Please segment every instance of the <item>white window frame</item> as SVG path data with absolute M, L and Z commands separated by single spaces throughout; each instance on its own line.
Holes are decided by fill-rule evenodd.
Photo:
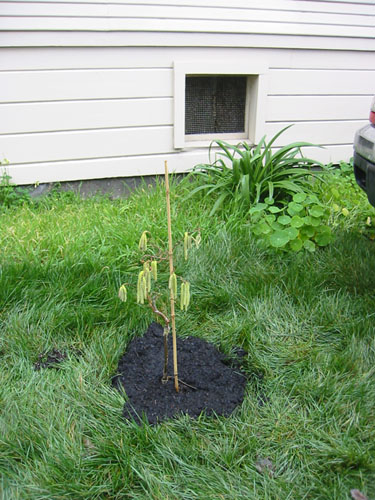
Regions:
M 215 62 L 205 61 L 174 61 L 174 145 L 175 149 L 208 147 L 214 139 L 220 139 L 235 143 L 241 140 L 257 144 L 264 134 L 265 126 L 265 111 L 267 91 L 267 66 L 249 62 L 237 61 L 227 62 L 219 61 Z M 205 76 L 209 75 L 218 76 L 227 75 L 248 77 L 245 110 L 245 132 L 221 134 L 185 134 L 185 84 L 187 76 Z

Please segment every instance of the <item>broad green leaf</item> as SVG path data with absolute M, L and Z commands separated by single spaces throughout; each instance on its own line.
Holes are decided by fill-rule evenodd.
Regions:
M 251 215 L 251 220 L 252 224 L 254 224 L 261 220 L 263 220 L 262 217 L 262 212 L 256 212 L 252 214 Z
M 298 215 L 294 215 L 292 218 L 290 223 L 292 227 L 299 228 L 303 226 L 304 224 L 304 220 Z
M 259 229 L 260 227 L 261 234 L 268 234 L 272 231 L 270 226 L 265 222 L 260 222 L 258 225 Z
M 309 194 L 308 198 L 307 199 L 308 202 L 311 203 L 318 204 L 319 206 L 320 202 L 318 198 L 315 194 Z
M 316 246 L 313 241 L 309 240 L 305 240 L 307 241 L 304 241 L 303 245 L 305 249 L 311 252 L 314 252 L 316 248 Z
M 289 242 L 290 238 L 288 234 L 285 230 L 278 230 L 280 231 L 275 231 L 269 238 L 270 244 L 274 247 L 278 248 L 283 247 Z
M 288 212 L 291 216 L 296 215 L 302 211 L 304 207 L 300 204 L 293 201 L 288 204 L 287 212 L 288 210 Z
M 303 216 L 303 221 L 305 225 L 310 225 L 311 227 L 312 223 L 312 217 L 310 216 L 305 216 L 304 218 Z
M 311 207 L 309 211 L 311 216 L 316 217 L 320 217 L 324 215 L 324 210 L 322 207 L 318 205 L 315 205 Z
M 301 234 L 308 237 L 309 238 L 313 237 L 315 233 L 315 228 L 311 226 L 305 226 L 300 229 Z
M 281 225 L 276 221 L 270 223 L 271 228 L 275 231 L 281 231 L 283 228 L 283 226 Z
M 282 210 L 281 209 L 273 205 L 272 205 L 268 207 L 268 210 L 272 213 L 278 213 Z
M 269 223 L 271 223 L 275 221 L 276 220 L 276 216 L 272 214 L 268 214 L 264 216 L 265 220 Z
M 260 236 L 262 233 L 262 231 L 261 226 L 262 222 L 258 222 L 258 223 L 253 225 L 251 229 L 252 233 L 256 235 L 256 236 Z
M 257 203 L 256 205 L 250 208 L 249 213 L 251 214 L 262 211 L 263 210 L 268 207 L 266 203 Z
M 290 248 L 292 251 L 297 252 L 301 250 L 303 246 L 303 243 L 301 239 L 297 238 L 295 238 L 289 242 Z
M 297 203 L 302 203 L 306 198 L 306 193 L 302 192 L 301 192 L 293 195 L 293 201 Z
M 317 227 L 321 225 L 322 224 L 322 220 L 319 218 L 314 217 L 310 217 L 310 224 L 315 227 Z
M 264 200 L 265 203 L 269 205 L 272 205 L 273 204 L 275 200 L 272 198 L 268 197 L 267 196 Z
M 285 229 L 285 231 L 288 235 L 291 241 L 298 237 L 299 232 L 296 228 L 292 227 L 289 227 Z
M 291 221 L 291 217 L 287 215 L 280 215 L 277 220 L 280 224 L 284 225 L 288 225 Z

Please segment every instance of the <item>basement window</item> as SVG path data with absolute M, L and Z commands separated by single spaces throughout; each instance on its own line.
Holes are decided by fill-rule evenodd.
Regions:
M 264 68 L 256 67 L 239 63 L 217 63 L 198 61 L 200 62 L 178 62 L 174 64 L 174 92 L 174 144 L 176 149 L 207 146 L 214 140 L 219 139 L 236 142 L 243 139 L 254 144 L 263 135 L 264 125 L 265 95 L 266 97 Z
M 246 100 L 247 78 L 243 76 L 191 76 L 187 75 L 185 83 L 185 135 L 191 135 L 212 134 L 245 133 Z

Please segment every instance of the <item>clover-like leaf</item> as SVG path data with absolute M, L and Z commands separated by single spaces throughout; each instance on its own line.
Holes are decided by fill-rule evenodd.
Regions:
M 276 231 L 271 235 L 269 239 L 270 243 L 273 247 L 279 248 L 283 247 L 289 242 L 290 238 L 288 234 L 285 230 L 280 230 Z
M 288 235 L 291 241 L 298 237 L 299 233 L 299 232 L 296 228 L 292 227 L 289 227 L 285 229 L 285 231 Z
M 266 222 L 262 222 L 258 224 L 258 226 L 260 230 L 261 234 L 269 234 L 271 232 L 271 228 Z
M 321 225 L 322 223 L 321 219 L 316 217 L 310 217 L 310 223 L 313 227 L 317 227 Z
M 294 194 L 293 199 L 294 202 L 299 203 L 303 203 L 301 202 L 305 201 L 307 195 L 305 193 L 302 192 Z
M 273 213 L 278 213 L 282 210 L 280 208 L 273 205 L 272 205 L 268 207 L 268 209 L 271 213 L 275 214 Z
M 270 223 L 271 228 L 275 231 L 278 231 L 283 229 L 283 226 L 276 221 L 272 221 L 274 222 Z
M 315 205 L 311 207 L 310 211 L 310 215 L 314 217 L 322 217 L 324 214 L 324 210 L 321 206 L 317 205 Z
M 303 244 L 304 248 L 310 252 L 314 252 L 316 248 L 316 246 L 314 242 L 310 240 L 305 240 Z
M 313 237 L 315 233 L 315 228 L 311 226 L 305 226 L 300 229 L 302 235 L 306 236 L 309 238 Z
M 277 220 L 280 224 L 284 225 L 288 225 L 291 221 L 291 217 L 287 215 L 280 215 Z
M 250 208 L 249 212 L 250 214 L 254 214 L 262 211 L 268 207 L 269 206 L 265 203 L 257 203 L 257 204 Z
M 299 203 L 293 201 L 288 204 L 287 212 L 292 216 L 295 215 L 299 213 L 303 210 L 304 206 Z
M 294 215 L 292 218 L 290 223 L 292 227 L 299 228 L 303 226 L 304 224 L 304 220 L 298 215 Z
M 320 204 L 319 198 L 314 194 L 308 194 L 310 195 L 306 198 L 306 202 L 310 203 L 311 204 Z
M 269 223 L 271 223 L 275 221 L 276 220 L 276 216 L 273 214 L 268 214 L 266 215 L 265 215 L 264 219 Z M 369 225 L 371 225 L 370 223 Z
M 290 248 L 292 251 L 297 252 L 301 250 L 303 246 L 303 241 L 297 237 L 289 242 Z

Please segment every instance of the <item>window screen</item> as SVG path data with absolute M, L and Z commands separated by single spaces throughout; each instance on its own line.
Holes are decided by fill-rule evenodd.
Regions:
M 185 134 L 233 133 L 245 132 L 245 115 L 246 93 L 247 80 L 246 76 L 186 76 L 185 113 Z

